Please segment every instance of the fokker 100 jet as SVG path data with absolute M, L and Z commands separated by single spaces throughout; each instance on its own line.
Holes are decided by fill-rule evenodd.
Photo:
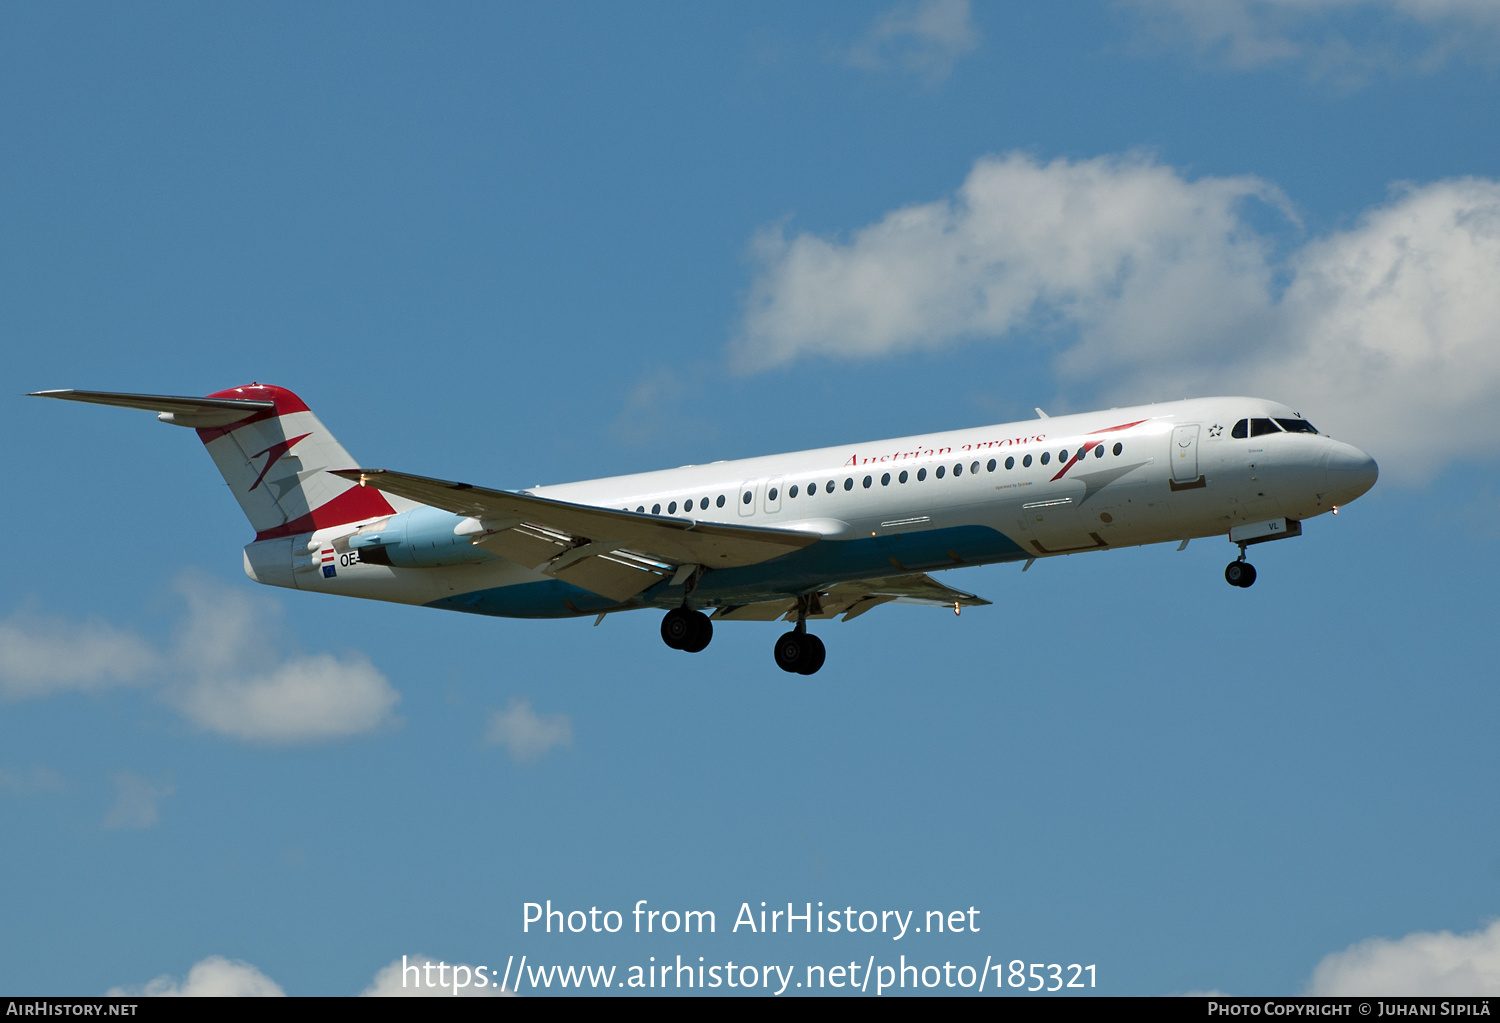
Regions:
M 932 570 L 1040 558 L 1225 534 L 1241 551 L 1224 573 L 1231 586 L 1250 587 L 1257 575 L 1244 556 L 1249 545 L 1300 535 L 1302 522 L 1352 501 L 1374 486 L 1378 467 L 1364 451 L 1320 434 L 1301 414 L 1273 401 L 1242 397 L 1205 398 L 1049 418 L 1039 409 L 1035 420 L 519 490 L 490 489 L 391 470 L 359 467 L 297 395 L 281 387 L 253 383 L 200 398 L 70 390 L 36 392 L 40 396 L 155 411 L 164 423 L 195 428 L 257 534 L 244 549 L 245 572 L 258 583 L 498 616 L 536 618 L 596 615 L 641 608 L 665 609 L 660 631 L 668 647 L 695 653 L 708 646 L 717 622 L 785 620 L 796 624 L 775 642 L 775 662 L 785 671 L 811 675 L 824 664 L 825 647 L 806 622 L 842 614 L 845 622 L 890 601 L 960 608 L 990 603 L 930 578 Z

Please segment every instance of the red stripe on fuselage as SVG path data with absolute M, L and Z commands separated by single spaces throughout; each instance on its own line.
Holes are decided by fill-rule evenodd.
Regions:
M 1086 439 L 1072 457 L 1056 474 L 1049 482 L 1059 480 L 1082 458 L 1086 457 L 1088 452 L 1094 445 L 1094 436 L 1125 430 L 1147 421 L 1141 420 L 1097 431 Z

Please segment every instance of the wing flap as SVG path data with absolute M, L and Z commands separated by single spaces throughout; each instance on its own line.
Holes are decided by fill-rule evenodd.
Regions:
M 574 547 L 571 536 L 541 527 L 523 524 L 512 528 L 474 537 L 471 542 L 518 564 L 535 569 L 564 554 Z
M 915 573 L 906 575 L 874 578 L 836 584 L 818 593 L 812 610 L 806 617 L 814 619 L 828 619 L 843 614 L 843 621 L 848 621 L 882 604 L 892 602 L 911 603 L 945 607 L 982 606 L 991 602 L 972 594 L 949 587 L 925 574 Z M 744 621 L 768 621 L 780 618 L 794 622 L 797 615 L 797 600 L 778 598 L 735 607 L 715 614 L 715 620 Z
M 775 600 L 744 605 L 716 612 L 713 621 L 774 621 L 790 610 L 795 611 L 796 600 Z
M 546 569 L 546 573 L 587 590 L 623 602 L 667 578 L 669 569 L 623 552 L 610 551 L 581 557 L 574 560 L 560 558 L 560 567 Z

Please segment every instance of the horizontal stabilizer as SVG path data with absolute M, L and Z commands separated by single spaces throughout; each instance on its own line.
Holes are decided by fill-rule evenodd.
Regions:
M 65 389 L 34 392 L 29 395 L 120 407 L 133 408 L 157 412 L 159 419 L 170 424 L 198 428 L 222 427 L 275 407 L 274 402 L 257 400 L 155 395 Z
M 717 523 L 623 511 L 554 500 L 523 493 L 495 490 L 381 469 L 329 470 L 335 475 L 375 489 L 476 519 L 496 541 L 476 536 L 475 542 L 506 555 L 512 532 L 518 551 L 524 539 L 542 550 L 545 546 L 538 537 L 559 545 L 557 553 L 578 545 L 592 544 L 596 550 L 616 549 L 652 558 L 670 565 L 698 564 L 711 569 L 738 567 L 764 562 L 818 542 L 818 534 Z M 560 542 L 546 533 L 563 534 Z

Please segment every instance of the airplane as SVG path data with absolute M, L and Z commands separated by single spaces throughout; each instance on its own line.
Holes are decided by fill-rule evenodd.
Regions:
M 774 645 L 774 663 L 787 672 L 811 675 L 823 666 L 827 648 L 806 623 L 839 615 L 847 622 L 888 601 L 961 609 L 991 603 L 931 578 L 934 570 L 1045 558 L 1225 534 L 1240 550 L 1223 574 L 1230 585 L 1248 589 L 1257 579 L 1246 548 L 1300 535 L 1303 521 L 1336 510 L 1372 488 L 1379 470 L 1368 453 L 1319 433 L 1299 412 L 1277 402 L 1245 397 L 1202 398 L 1049 418 L 1039 407 L 1033 420 L 518 490 L 502 490 L 358 465 L 296 394 L 278 386 L 254 383 L 199 398 L 74 390 L 39 391 L 34 396 L 149 410 L 163 422 L 195 429 L 257 534 L 243 554 L 245 574 L 262 584 L 522 619 L 597 616 L 644 607 L 665 610 L 660 632 L 668 648 L 695 653 L 707 648 L 717 622 L 784 620 L 795 624 Z

